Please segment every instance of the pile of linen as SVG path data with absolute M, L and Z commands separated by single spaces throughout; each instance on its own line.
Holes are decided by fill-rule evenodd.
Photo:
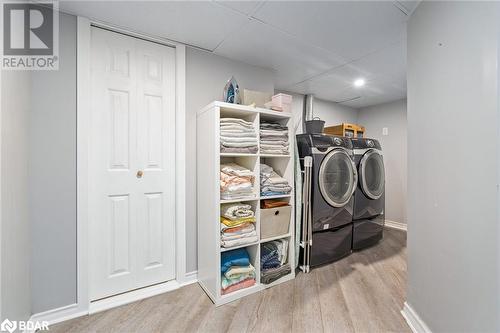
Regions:
M 221 253 L 221 293 L 224 295 L 235 291 L 253 286 L 256 282 L 255 277 L 255 268 L 251 265 L 249 255 L 245 248 L 241 248 Z
M 285 155 L 289 153 L 289 148 L 288 127 L 275 123 L 262 122 L 260 125 L 260 152 L 263 154 L 278 154 Z
M 284 239 L 263 243 L 261 249 L 261 283 L 268 284 L 290 273 L 291 271 L 290 265 L 287 261 L 288 247 L 288 241 Z
M 256 242 L 258 239 L 255 227 L 255 223 L 256 219 L 251 205 L 240 203 L 232 203 L 228 204 L 221 204 L 221 211 L 220 223 L 221 233 L 221 246 L 227 248 Z
M 260 166 L 260 176 L 261 196 L 268 196 L 288 194 L 292 191 L 287 180 L 276 173 L 273 168 L 265 164 L 261 163 Z
M 253 191 L 254 176 L 253 172 L 235 163 L 220 164 L 220 185 L 221 199 L 237 199 L 254 196 Z
M 220 118 L 220 149 L 221 153 L 257 153 L 258 149 L 257 143 L 257 137 L 255 129 L 252 123 L 239 118 Z

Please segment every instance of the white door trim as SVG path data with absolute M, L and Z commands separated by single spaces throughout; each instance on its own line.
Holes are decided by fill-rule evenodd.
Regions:
M 184 284 L 186 277 L 185 202 L 185 98 L 186 65 L 185 58 L 185 45 L 177 43 L 164 39 L 144 35 L 92 21 L 83 17 L 77 17 L 77 24 L 77 306 L 74 312 L 83 313 L 89 313 L 90 307 L 89 289 L 88 282 L 89 278 L 88 257 L 88 175 L 89 143 L 90 89 L 90 54 L 91 46 L 90 33 L 92 25 L 169 46 L 175 47 L 176 53 L 176 152 L 175 158 L 176 164 L 175 186 L 176 196 L 176 221 L 175 225 L 176 233 L 176 276 L 175 285 L 179 286 Z M 171 289 L 165 287 L 165 292 Z M 148 297 L 145 292 L 143 297 Z

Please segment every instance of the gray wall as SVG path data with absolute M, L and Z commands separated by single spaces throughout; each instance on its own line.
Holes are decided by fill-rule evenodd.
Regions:
M 196 114 L 201 108 L 215 100 L 221 100 L 224 86 L 229 78 L 234 75 L 240 87 L 248 89 L 274 93 L 273 75 L 272 71 L 232 60 L 191 48 L 187 48 L 186 71 L 186 125 L 186 177 L 186 228 L 187 272 L 197 270 L 197 249 L 196 196 Z
M 366 127 L 366 137 L 373 138 L 380 141 L 383 149 L 386 178 L 386 204 L 385 215 L 386 219 L 402 223 L 406 223 L 407 217 L 406 201 L 407 193 L 407 120 L 406 99 L 360 109 L 358 113 L 357 123 Z M 388 135 L 383 135 L 383 128 L 388 128 Z
M 31 234 L 28 213 L 28 129 L 27 121 L 30 104 L 30 72 L 14 71 L 2 71 L 1 100 L 1 197 L 1 278 L 1 320 L 8 318 L 12 320 L 27 320 L 31 314 L 30 261 L 30 246 Z
M 408 302 L 433 332 L 499 332 L 499 280 L 498 172 L 499 168 L 498 113 L 498 31 L 500 4 L 493 2 L 431 2 L 423 1 L 410 18 L 408 29 L 408 262 Z
M 346 106 L 336 103 L 315 98 L 313 109 L 313 116 L 321 119 L 325 121 L 325 126 L 330 126 L 339 124 L 343 122 L 352 123 L 357 123 L 358 113 L 357 109 Z M 302 133 L 302 116 L 304 101 L 304 95 L 296 93 L 283 92 L 292 96 L 292 112 L 294 116 L 294 121 L 297 134 Z
M 32 96 L 29 118 L 29 168 L 30 220 L 33 236 L 31 250 L 31 258 L 32 312 L 36 313 L 70 304 L 76 303 L 76 150 L 76 17 L 64 14 L 60 14 L 60 59 L 58 71 L 34 71 L 32 77 Z

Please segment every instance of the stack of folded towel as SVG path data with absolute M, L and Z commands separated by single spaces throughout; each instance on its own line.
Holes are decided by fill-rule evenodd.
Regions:
M 261 196 L 269 196 L 287 194 L 291 193 L 291 188 L 287 180 L 276 173 L 273 168 L 265 164 L 261 163 L 260 168 L 260 174 Z
M 253 187 L 254 176 L 253 172 L 234 163 L 220 164 L 220 185 L 221 199 L 238 199 L 253 196 Z
M 220 151 L 223 153 L 257 153 L 258 149 L 257 144 L 257 137 L 255 129 L 252 123 L 242 119 L 232 118 L 220 118 Z
M 261 283 L 268 284 L 290 273 L 291 271 L 290 265 L 287 261 L 288 247 L 288 241 L 284 239 L 273 241 L 262 244 L 261 249 Z
M 279 207 L 288 206 L 289 204 L 288 202 L 274 199 L 266 199 L 260 201 L 260 207 L 264 209 L 276 208 Z
M 221 292 L 223 295 L 242 289 L 253 286 L 256 282 L 255 277 L 255 268 L 251 265 L 248 253 L 245 248 L 241 248 L 221 253 Z
M 275 123 L 264 122 L 260 124 L 260 152 L 264 154 L 280 154 L 285 155 L 289 153 L 289 148 L 288 127 Z
M 239 203 L 233 203 L 229 204 L 221 204 L 221 221 L 220 225 L 221 229 L 221 246 L 227 248 L 256 242 L 258 239 L 255 227 L 255 222 L 256 220 L 251 205 Z

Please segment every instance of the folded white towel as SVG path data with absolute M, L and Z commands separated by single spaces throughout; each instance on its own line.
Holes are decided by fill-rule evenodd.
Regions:
M 269 144 L 270 143 L 265 143 L 261 141 L 260 145 L 262 149 L 263 148 L 288 148 L 289 145 L 288 142 L 279 143 L 275 143 Z
M 258 141 L 256 137 L 230 137 L 222 136 L 222 134 L 220 138 L 222 143 L 229 142 L 233 143 L 238 142 L 248 142 L 252 144 L 257 144 Z
M 220 165 L 220 171 L 221 171 L 229 175 L 233 175 L 241 177 L 250 176 L 248 177 L 253 177 L 253 172 L 248 169 L 241 166 L 235 163 L 226 163 Z
M 234 220 L 245 217 L 252 217 L 254 216 L 254 212 L 252 210 L 252 206 L 248 204 L 236 203 L 232 203 L 228 204 L 222 204 L 220 210 L 221 208 L 221 213 L 220 211 L 221 216 L 225 217 L 229 219 Z
M 256 235 L 255 236 L 239 238 L 240 239 L 229 240 L 227 241 L 221 240 L 221 246 L 225 247 L 226 248 L 252 243 L 257 242 L 258 238 Z
M 235 142 L 221 141 L 221 144 L 225 147 L 241 148 L 257 146 L 257 143 L 255 142 L 245 142 L 241 143 Z
M 247 132 L 241 132 L 225 131 L 221 131 L 220 134 L 221 136 L 226 137 L 241 137 L 256 138 L 256 137 L 255 133 Z
M 228 123 L 233 124 L 239 124 L 249 126 L 253 126 L 253 123 L 248 121 L 243 120 L 245 119 L 235 118 L 221 118 L 220 121 L 221 125 L 224 124 Z
M 223 234 L 221 236 L 221 240 L 224 241 L 228 241 L 245 238 L 249 237 L 253 237 L 257 236 L 256 231 L 254 230 L 249 232 L 238 234 L 239 235 Z

